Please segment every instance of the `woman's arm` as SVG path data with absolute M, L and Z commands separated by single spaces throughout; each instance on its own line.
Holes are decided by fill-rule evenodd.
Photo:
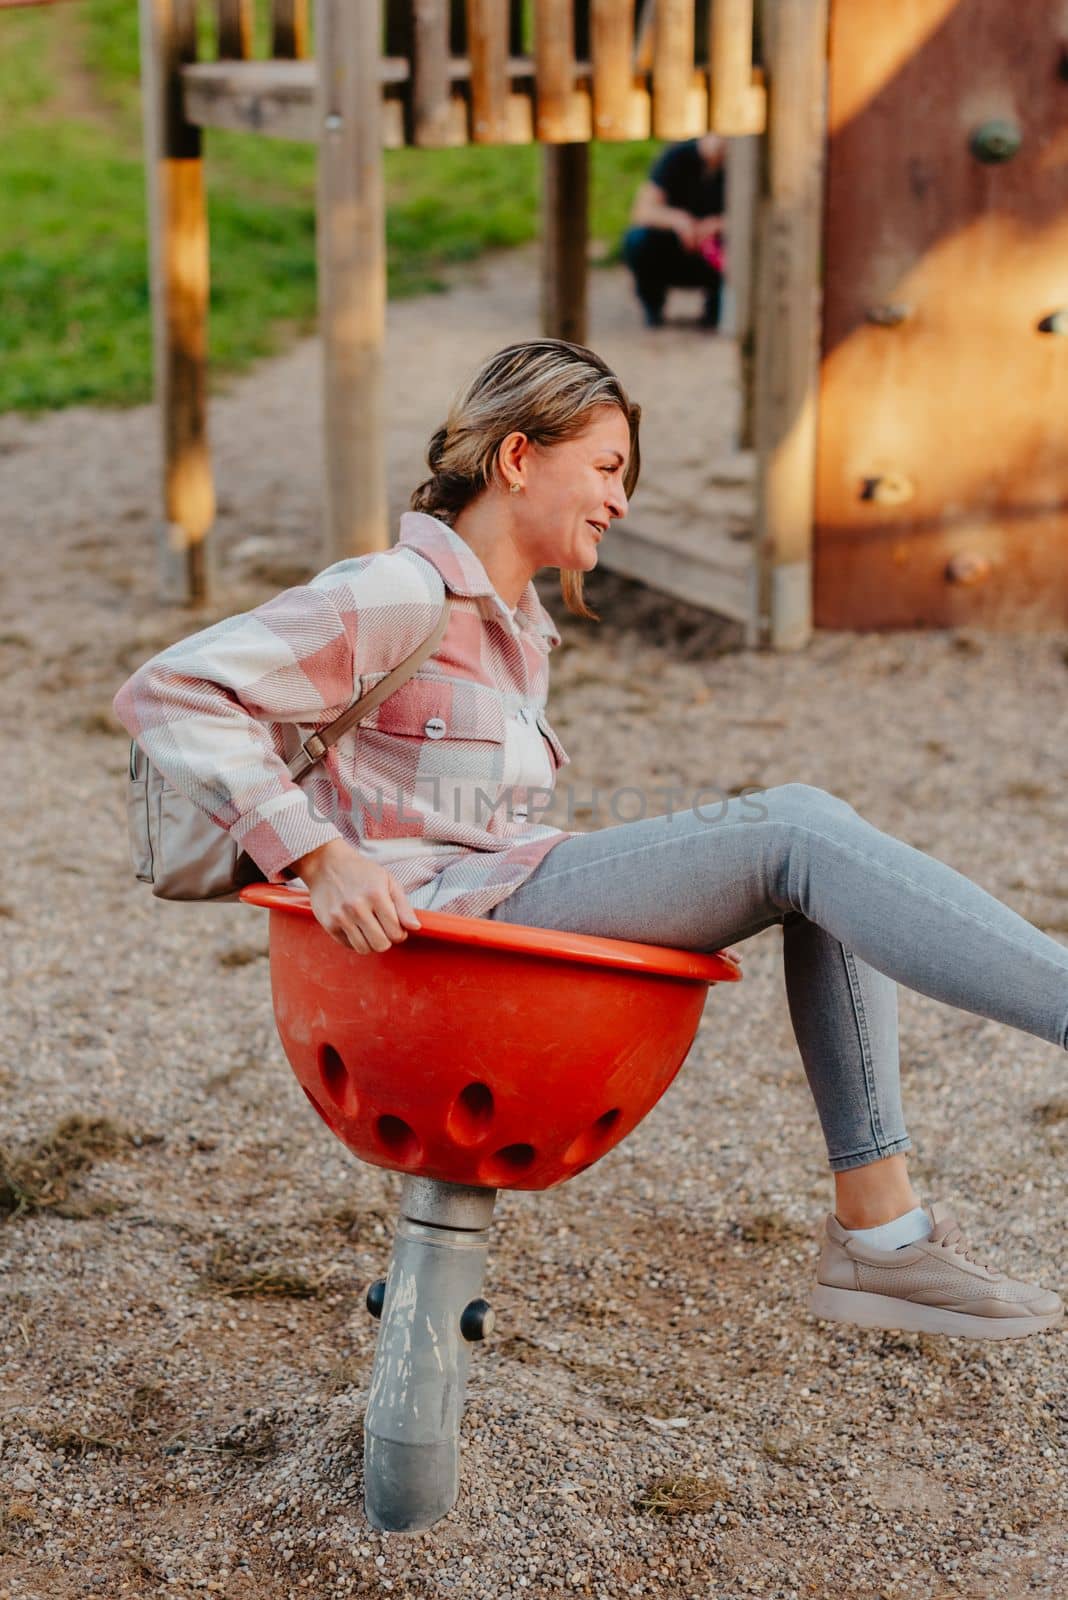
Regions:
M 337 563 L 306 585 L 289 589 L 255 609 L 224 620 L 165 649 L 137 670 L 114 697 L 114 712 L 162 774 L 236 840 L 270 880 L 279 881 L 286 867 L 323 845 L 342 838 L 338 829 L 314 810 L 276 749 L 266 722 L 323 726 L 353 702 L 363 673 L 387 671 L 424 638 L 440 611 L 440 600 L 413 563 L 387 552 Z
M 631 221 L 633 225 L 669 229 L 676 232 L 684 246 L 689 249 L 695 248 L 695 231 L 696 219 L 688 212 L 668 205 L 666 192 L 653 182 L 647 180 L 637 191 L 632 210 Z

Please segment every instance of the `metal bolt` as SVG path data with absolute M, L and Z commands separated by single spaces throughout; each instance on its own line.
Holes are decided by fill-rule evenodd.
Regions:
M 958 552 L 949 561 L 945 569 L 946 580 L 963 586 L 970 586 L 984 581 L 990 574 L 991 564 L 988 558 L 975 552 Z
M 480 1298 L 472 1301 L 465 1307 L 460 1319 L 460 1330 L 465 1340 L 475 1342 L 486 1338 L 493 1332 L 495 1321 L 495 1314 L 486 1300 Z
M 862 482 L 860 497 L 863 501 L 867 501 L 887 506 L 894 506 L 906 503 L 913 498 L 915 491 L 912 482 L 902 473 L 893 471 L 867 477 Z
M 386 1283 L 386 1279 L 380 1279 L 373 1282 L 366 1293 L 366 1308 L 374 1318 L 381 1318 L 384 1305 Z
M 866 321 L 877 326 L 888 327 L 898 326 L 907 319 L 910 313 L 910 309 L 907 305 L 896 303 L 889 303 L 870 306 L 866 313 Z
M 325 130 L 329 133 L 335 133 L 340 131 L 343 125 L 343 120 L 340 114 L 336 113 L 331 113 L 326 116 L 324 123 Z
M 984 164 L 1000 164 L 1013 158 L 1019 150 L 1022 140 L 1021 132 L 1017 124 L 1006 118 L 993 118 L 982 124 L 971 134 L 969 144 L 972 154 Z

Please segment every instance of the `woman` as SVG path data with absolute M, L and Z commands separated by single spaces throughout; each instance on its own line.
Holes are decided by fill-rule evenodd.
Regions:
M 530 804 L 569 759 L 544 715 L 549 650 L 560 640 L 532 585 L 542 567 L 558 567 L 567 609 L 588 618 L 581 582 L 638 480 L 638 412 L 605 362 L 583 347 L 542 339 L 508 347 L 483 365 L 429 444 L 430 478 L 416 490 L 391 550 L 335 564 L 305 585 L 174 645 L 141 668 L 116 696 L 115 711 L 166 776 L 231 832 L 271 881 L 300 876 L 326 932 L 363 955 L 387 950 L 419 927 L 417 910 L 427 908 L 708 951 L 782 923 L 788 1007 L 828 1148 L 835 1189 L 810 1306 L 820 1316 L 864 1325 L 992 1338 L 1022 1337 L 1055 1324 L 1064 1313 L 1058 1296 L 983 1265 L 970 1251 L 947 1204 L 922 1205 L 909 1180 L 898 1066 L 896 983 L 1068 1048 L 1068 951 L 955 870 L 866 823 L 846 801 L 799 783 L 731 798 L 713 821 L 703 807 L 577 834 L 529 820 Z M 417 674 L 332 749 L 303 788 L 291 780 L 283 763 L 312 731 L 327 724 L 429 636 L 447 598 L 453 604 L 445 637 Z

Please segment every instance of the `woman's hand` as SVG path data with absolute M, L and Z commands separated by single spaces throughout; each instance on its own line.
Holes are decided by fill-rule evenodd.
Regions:
M 719 952 L 731 958 L 740 965 L 742 960 L 742 953 L 739 947 L 729 946 L 724 948 Z
M 317 848 L 291 864 L 309 888 L 313 915 L 334 940 L 361 953 L 383 952 L 407 938 L 407 929 L 418 930 L 421 925 L 403 889 L 385 868 L 362 857 L 356 848 L 339 838 Z

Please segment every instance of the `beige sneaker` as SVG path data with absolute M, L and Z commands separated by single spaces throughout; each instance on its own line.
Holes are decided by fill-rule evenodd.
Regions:
M 953 1209 L 941 1200 L 924 1207 L 933 1222 L 929 1238 L 899 1249 L 875 1250 L 853 1239 L 832 1213 L 827 1216 L 816 1286 L 809 1299 L 809 1308 L 817 1317 L 874 1328 L 996 1339 L 1021 1338 L 1057 1324 L 1064 1315 L 1064 1304 L 1054 1292 L 1009 1277 L 977 1261 L 964 1240 Z

